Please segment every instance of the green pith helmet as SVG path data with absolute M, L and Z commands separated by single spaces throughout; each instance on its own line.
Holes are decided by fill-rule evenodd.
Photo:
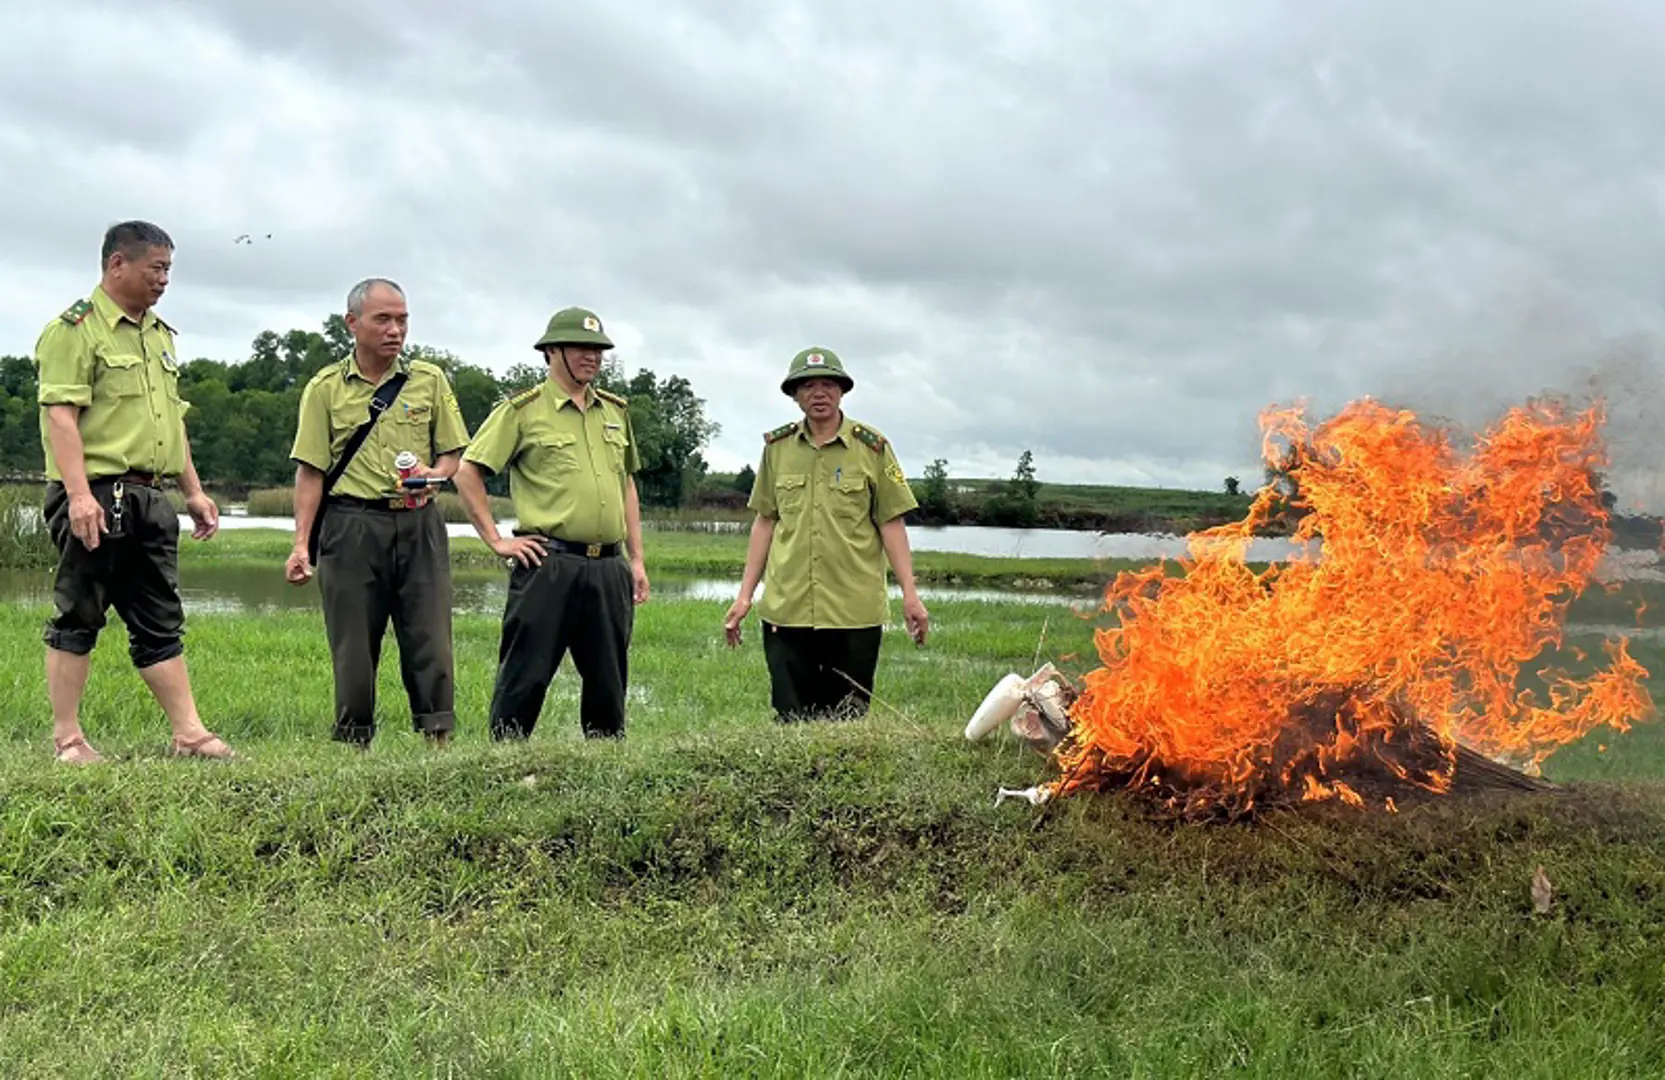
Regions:
M 800 352 L 793 358 L 787 375 L 781 385 L 782 392 L 791 397 L 796 384 L 807 379 L 821 377 L 833 379 L 839 383 L 846 394 L 853 389 L 854 381 L 845 371 L 840 358 L 831 350 L 818 347 L 811 347 Z
M 568 307 L 557 312 L 550 318 L 545 333 L 536 343 L 534 348 L 540 351 L 547 347 L 557 345 L 590 345 L 609 350 L 615 346 L 605 333 L 601 321 L 592 311 L 577 307 Z

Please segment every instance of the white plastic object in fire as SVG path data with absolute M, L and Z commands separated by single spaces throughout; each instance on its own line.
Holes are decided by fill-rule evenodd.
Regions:
M 972 716 L 965 728 L 964 737 L 968 740 L 974 741 L 982 738 L 1015 715 L 1023 701 L 1027 682 L 1014 672 L 1003 677 L 988 694 Z
M 999 788 L 994 802 L 997 807 L 1008 799 L 1016 799 L 1026 801 L 1032 806 L 1041 806 L 1050 799 L 1050 791 L 1039 786 L 1033 786 L 1026 789 L 1011 789 L 1003 787 Z
M 1054 744 L 1070 729 L 1068 711 L 1063 698 L 1062 676 L 1049 661 L 1025 680 L 1014 673 L 1004 676 L 987 695 L 966 726 L 965 739 L 974 741 L 983 738 L 1004 722 L 1010 721 L 1013 733 L 1027 741 Z

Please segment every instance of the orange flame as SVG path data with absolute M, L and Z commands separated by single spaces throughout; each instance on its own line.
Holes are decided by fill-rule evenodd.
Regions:
M 1522 668 L 1560 640 L 1567 607 L 1593 581 L 1610 536 L 1598 478 L 1605 463 L 1600 404 L 1574 415 L 1552 400 L 1516 407 L 1480 436 L 1467 457 L 1454 452 L 1447 432 L 1366 398 L 1312 430 L 1298 407 L 1262 413 L 1265 461 L 1283 476 L 1261 489 L 1244 520 L 1193 534 L 1176 578 L 1161 565 L 1119 575 L 1106 591 L 1106 607 L 1120 623 L 1095 635 L 1102 667 L 1090 672 L 1072 711 L 1074 730 L 1054 754 L 1060 773 L 1053 795 L 1088 787 L 1125 786 L 1155 789 L 1172 804 L 1244 812 L 1269 799 L 1365 801 L 1343 773 L 1371 769 L 1388 780 L 1442 794 L 1453 784 L 1458 742 L 1486 756 L 1530 766 L 1604 722 L 1621 731 L 1652 712 L 1644 668 L 1630 656 L 1624 639 L 1607 642 L 1608 663 L 1583 680 L 1546 668 L 1541 692 L 1519 686 Z M 1292 510 L 1301 514 L 1292 534 L 1299 554 L 1258 574 L 1244 562 L 1250 540 Z

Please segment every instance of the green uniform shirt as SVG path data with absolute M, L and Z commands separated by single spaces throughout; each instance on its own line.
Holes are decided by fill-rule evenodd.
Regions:
M 126 314 L 98 285 L 87 300 L 78 301 L 45 328 L 35 346 L 42 446 L 48 479 L 62 481 L 51 447 L 46 405 L 81 406 L 78 422 L 83 445 L 85 470 L 89 480 L 137 471 L 173 478 L 185 471 L 186 443 L 183 417 L 189 406 L 179 395 L 179 369 L 173 330 L 150 310 L 138 322 Z
M 391 498 L 399 494 L 395 457 L 402 451 L 412 451 L 424 466 L 431 466 L 438 456 L 464 448 L 469 437 L 460 409 L 443 370 L 430 362 L 398 359 L 375 384 L 361 373 L 353 356 L 319 370 L 303 391 L 291 459 L 328 473 L 353 432 L 369 418 L 369 405 L 377 387 L 401 369 L 409 375 L 394 402 L 370 432 L 330 494 L 369 499 Z
M 803 421 L 769 432 L 748 505 L 756 513 L 777 520 L 763 580 L 764 594 L 757 608 L 760 619 L 781 626 L 851 629 L 882 625 L 887 614 L 886 565 L 879 526 L 918 506 L 891 447 L 880 433 L 845 417 L 834 439 L 816 448 Z
M 640 469 L 639 451 L 635 442 L 626 399 L 592 388 L 584 411 L 551 379 L 498 404 L 472 439 L 464 458 L 496 474 L 508 468 L 511 498 L 517 519 L 516 534 L 534 533 L 578 543 L 618 543 L 626 538 L 624 503 L 628 477 Z

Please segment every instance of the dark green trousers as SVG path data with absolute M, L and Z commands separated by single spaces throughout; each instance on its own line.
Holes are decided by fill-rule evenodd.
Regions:
M 842 629 L 779 626 L 766 622 L 762 624 L 765 659 L 771 681 L 771 700 L 778 723 L 820 719 L 848 719 L 865 715 L 872 692 L 882 640 L 882 627 Z
M 100 478 L 88 484 L 103 509 L 110 532 L 102 537 L 96 550 L 88 550 L 69 530 L 67 493 L 60 481 L 48 483 L 43 510 L 50 536 L 59 554 L 54 584 L 54 613 L 43 630 L 43 640 L 53 649 L 77 655 L 89 655 L 106 623 L 107 612 L 112 606 L 128 630 L 130 662 L 141 670 L 183 654 L 184 611 L 178 587 L 177 560 L 179 525 L 177 513 L 161 488 L 123 481 L 118 498 L 115 478 Z
M 550 551 L 538 567 L 515 566 L 511 572 L 502 626 L 499 663 L 490 714 L 491 737 L 499 740 L 529 737 L 537 722 L 551 681 L 569 649 L 581 681 L 580 723 L 585 738 L 624 736 L 629 644 L 634 620 L 633 583 L 629 563 L 622 557 L 595 558 Z
M 331 502 L 320 531 L 317 574 L 334 674 L 335 694 L 334 739 L 366 746 L 375 734 L 376 677 L 384 634 L 391 620 L 398 645 L 401 674 L 416 730 L 426 733 L 451 732 L 455 727 L 452 634 L 452 585 L 444 520 L 437 505 L 398 511 Z

